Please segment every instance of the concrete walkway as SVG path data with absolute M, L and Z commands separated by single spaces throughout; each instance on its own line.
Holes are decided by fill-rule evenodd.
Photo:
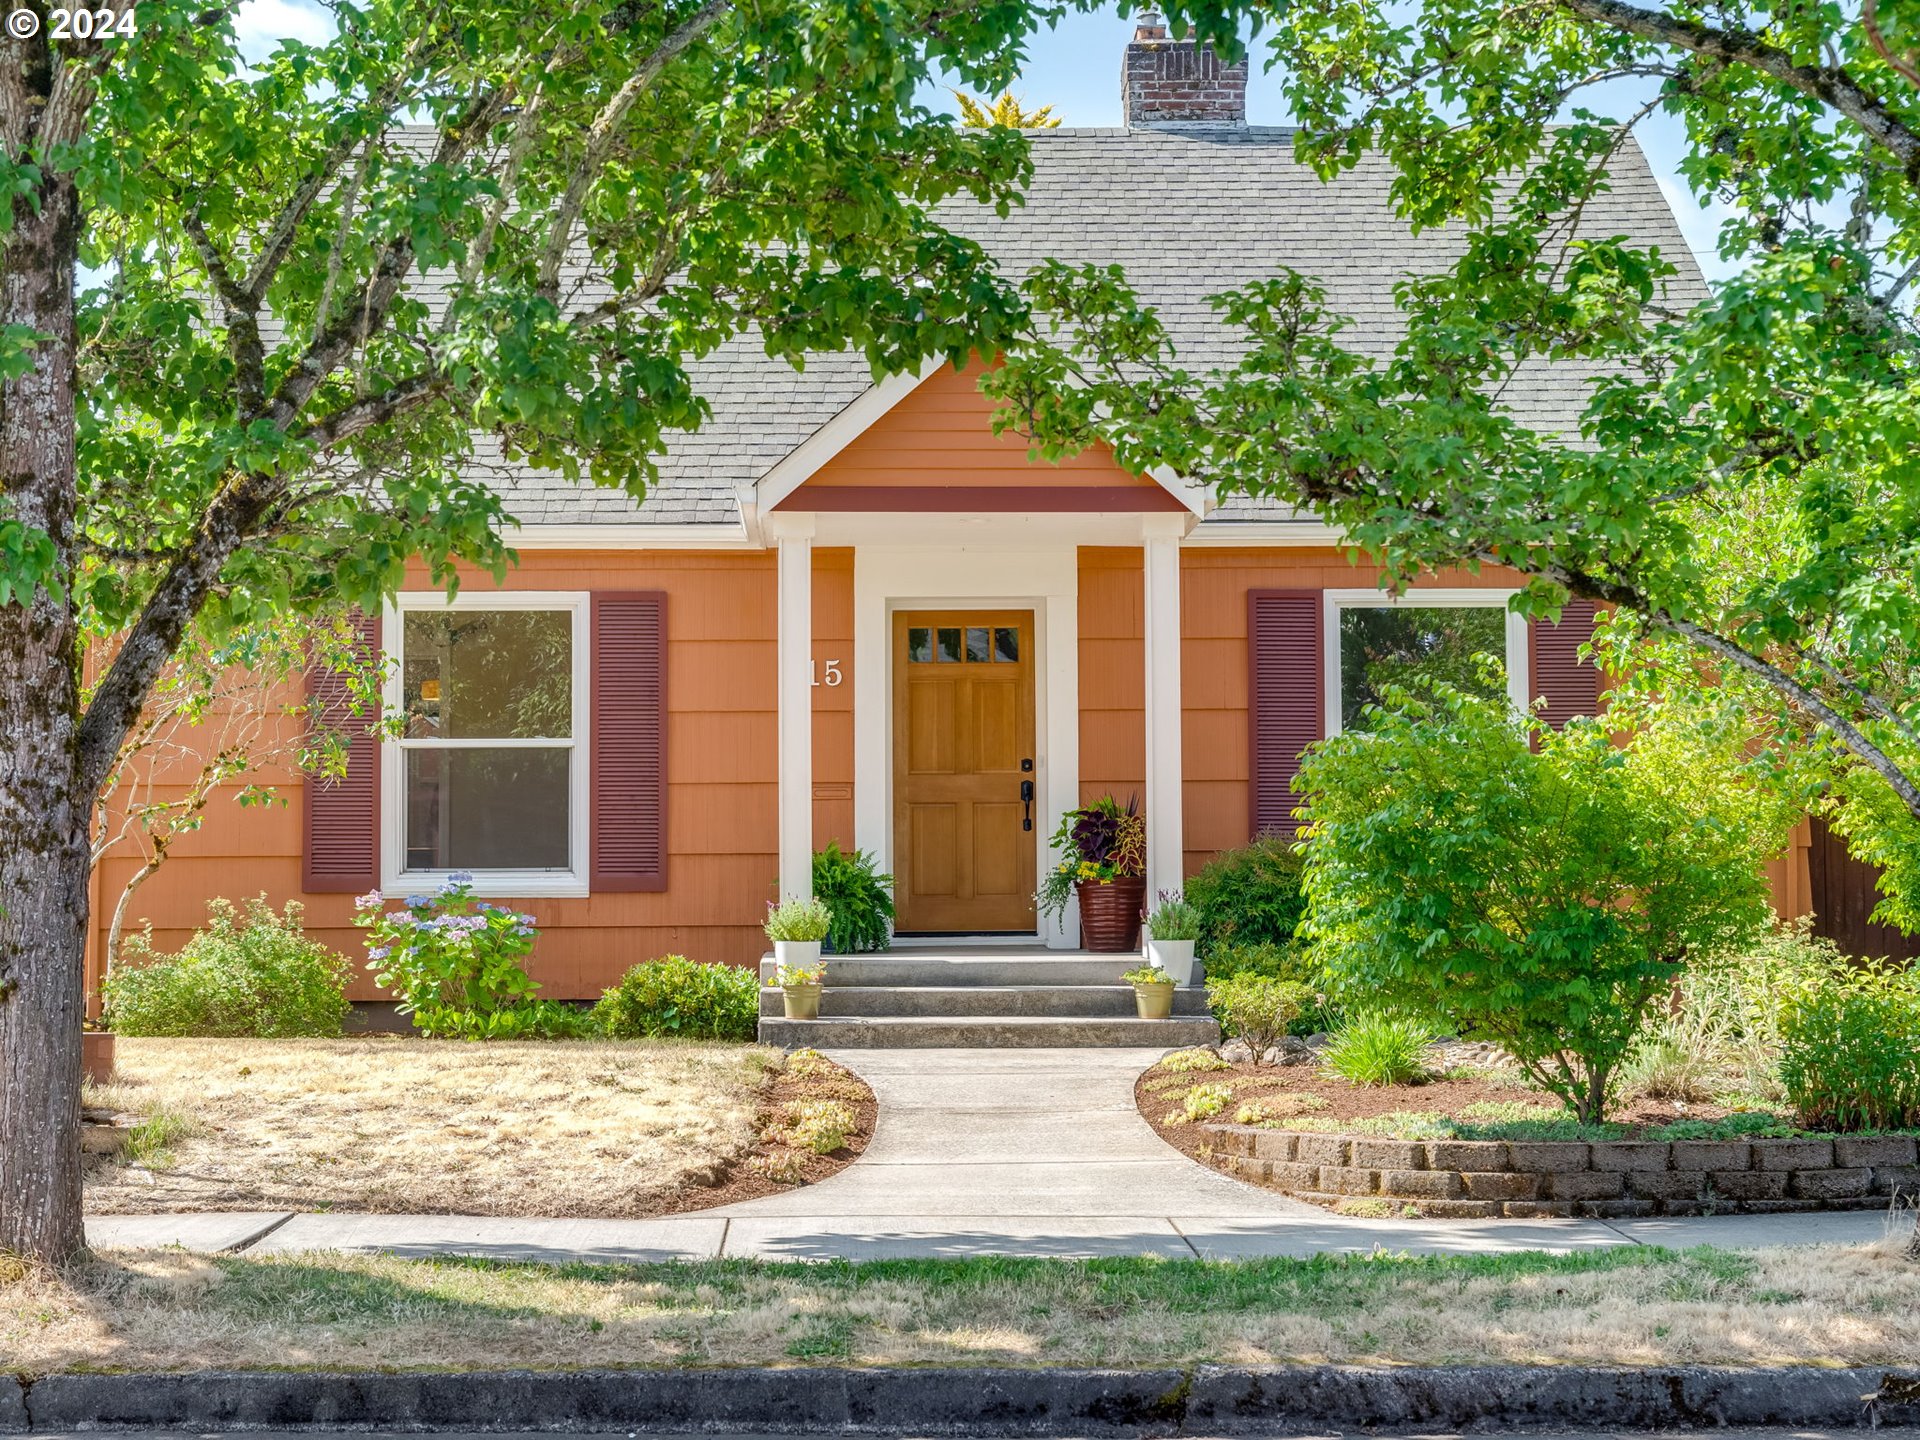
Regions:
M 377 1251 L 411 1257 L 453 1253 L 528 1260 L 640 1261 L 728 1256 L 796 1260 L 1015 1255 L 1072 1257 L 1126 1255 L 1221 1259 L 1341 1252 L 1486 1253 L 1522 1250 L 1572 1251 L 1633 1244 L 1749 1246 L 1869 1241 L 1887 1234 L 1888 1217 L 1875 1212 L 1637 1220 L 1427 1221 L 1350 1219 L 1217 1174 L 1168 1147 L 1136 1113 L 1132 1081 L 1162 1053 L 1160 1049 L 837 1051 L 832 1057 L 870 1082 L 880 1105 L 877 1130 L 862 1160 L 823 1183 L 717 1209 L 651 1220 L 574 1220 L 279 1213 L 90 1218 L 87 1233 L 96 1247 L 177 1245 L 209 1252 Z

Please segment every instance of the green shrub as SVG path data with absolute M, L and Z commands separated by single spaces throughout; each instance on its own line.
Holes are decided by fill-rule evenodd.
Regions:
M 1247 974 L 1286 980 L 1305 986 L 1314 997 L 1288 1029 L 1290 1034 L 1305 1035 L 1331 1030 L 1340 1020 L 1340 1011 L 1329 995 L 1329 978 L 1309 947 L 1301 942 L 1278 943 L 1264 941 L 1247 943 L 1230 943 L 1219 946 L 1205 963 L 1205 975 L 1210 982 Z
M 399 1008 L 423 1034 L 471 1038 L 505 1037 L 505 1031 L 537 1029 L 541 1022 L 530 1017 L 520 1021 L 492 1021 L 492 1016 L 531 1004 L 538 987 L 522 965 L 538 937 L 533 916 L 474 898 L 470 872 L 449 874 L 436 895 L 409 895 L 401 909 L 388 911 L 378 890 L 357 898 L 355 924 L 368 931 L 367 952 L 377 986 L 399 995 Z
M 671 1036 L 706 1040 L 751 1041 L 756 1037 L 760 986 L 755 971 L 744 967 L 696 962 L 679 955 L 668 955 L 630 968 L 615 986 L 605 991 L 592 1016 L 607 1035 L 616 1038 Z
M 1199 912 L 1198 954 L 1214 974 L 1213 957 L 1221 946 L 1286 945 L 1293 940 L 1307 908 L 1302 886 L 1302 857 L 1294 852 L 1292 840 L 1268 834 L 1241 848 L 1222 851 L 1184 884 L 1185 900 Z
M 301 904 L 291 901 L 277 914 L 263 895 L 246 903 L 244 916 L 225 898 L 208 902 L 208 924 L 171 956 L 154 953 L 149 933 L 129 935 L 122 943 L 120 960 L 104 987 L 103 1001 L 110 1028 L 127 1036 L 293 1037 L 338 1035 L 349 1007 L 345 994 L 351 967 L 344 957 L 304 935 Z
M 807 899 L 792 897 L 774 903 L 770 901 L 764 929 L 769 939 L 775 942 L 821 942 L 827 939 L 831 929 L 832 918 L 825 904 L 819 898 Z
M 1362 1011 L 1351 1016 L 1332 1032 L 1320 1060 L 1329 1071 L 1355 1085 L 1370 1086 L 1407 1085 L 1421 1079 L 1425 1073 L 1424 1052 L 1434 1038 L 1431 1026 L 1413 1017 L 1382 1011 Z
M 844 1102 L 827 1099 L 788 1102 L 784 1107 L 782 1120 L 772 1137 L 796 1149 L 808 1150 L 817 1155 L 829 1155 L 843 1148 L 857 1123 L 855 1112 Z
M 1303 984 L 1245 972 L 1223 980 L 1207 979 L 1208 1001 L 1225 1034 L 1241 1038 L 1248 1044 L 1255 1064 L 1288 1033 L 1288 1026 L 1314 1001 L 1314 994 Z
M 1228 1083 L 1216 1083 L 1197 1084 L 1186 1092 L 1182 1100 L 1182 1112 L 1186 1121 L 1195 1122 L 1212 1118 L 1221 1113 L 1232 1098 L 1232 1086 Z
M 1422 1015 L 1501 1044 L 1533 1082 L 1566 1101 L 1582 1122 L 1603 1118 L 1617 1072 L 1654 1004 L 1668 997 L 1687 957 L 1731 949 L 1762 932 L 1769 910 L 1759 862 L 1783 845 L 1794 812 L 1791 800 L 1755 772 L 1746 732 L 1711 718 L 1650 707 L 1619 744 L 1600 723 L 1578 721 L 1559 731 L 1515 715 L 1506 704 L 1442 690 L 1371 713 L 1366 732 L 1347 731 L 1310 750 L 1298 779 L 1311 835 L 1305 873 L 1311 911 L 1307 929 L 1340 995 L 1364 995 L 1374 1005 Z
M 1789 1100 L 1806 1126 L 1841 1131 L 1920 1126 L 1920 973 L 1873 961 L 1850 968 L 1838 966 L 1803 984 L 1789 998 L 1782 1012 L 1781 1076 Z
M 1202 931 L 1202 918 L 1198 908 L 1190 901 L 1164 893 L 1147 918 L 1146 925 L 1147 933 L 1152 939 L 1165 942 L 1199 941 Z
M 882 951 L 890 948 L 895 910 L 891 892 L 893 877 L 878 872 L 875 860 L 864 851 L 845 853 L 832 841 L 812 858 L 812 881 L 815 898 L 826 906 L 832 919 L 825 943 L 832 952 L 842 954 Z
M 454 1007 L 424 1006 L 414 1012 L 414 1024 L 425 1034 L 438 1038 L 474 1041 L 549 1040 L 593 1039 L 601 1032 L 591 1010 L 585 1006 L 543 999 L 531 999 L 506 1009 L 482 1011 Z

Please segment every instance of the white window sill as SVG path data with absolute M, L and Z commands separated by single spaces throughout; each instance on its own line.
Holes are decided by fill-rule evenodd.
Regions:
M 590 892 L 588 881 L 572 872 L 538 871 L 477 871 L 469 888 L 474 897 L 490 899 L 537 898 L 585 898 Z M 391 879 L 382 888 L 383 894 L 395 898 L 438 895 L 443 889 L 449 872 L 409 872 Z

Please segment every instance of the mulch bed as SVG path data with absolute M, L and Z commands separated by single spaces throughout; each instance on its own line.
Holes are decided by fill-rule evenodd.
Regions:
M 1136 1081 L 1135 1100 L 1142 1116 L 1168 1144 L 1205 1164 L 1206 1133 L 1203 1124 L 1165 1122 L 1190 1087 L 1204 1083 L 1231 1083 L 1234 1098 L 1214 1121 L 1231 1122 L 1239 1105 L 1285 1094 L 1306 1099 L 1301 1113 L 1317 1129 L 1343 1122 L 1408 1111 L 1455 1115 L 1467 1105 L 1501 1102 L 1553 1107 L 1559 1103 L 1516 1077 L 1477 1075 L 1472 1078 L 1436 1079 L 1416 1086 L 1362 1087 L 1326 1074 L 1311 1064 L 1281 1066 L 1237 1063 L 1225 1069 L 1173 1073 L 1151 1068 Z M 1632 1138 L 1639 1130 L 1683 1120 L 1716 1120 L 1732 1112 L 1715 1105 L 1643 1101 L 1619 1106 L 1610 1118 L 1630 1128 L 1621 1138 Z
M 763 1095 L 755 1127 L 760 1139 L 752 1149 L 729 1163 L 692 1175 L 656 1214 L 687 1213 L 754 1199 L 826 1180 L 856 1161 L 871 1139 L 877 1117 L 877 1104 L 871 1089 L 855 1073 L 810 1052 L 806 1061 L 796 1067 L 791 1056 L 787 1067 L 774 1076 Z M 780 1144 L 770 1133 L 777 1131 L 789 1104 L 822 1100 L 839 1100 L 855 1114 L 855 1123 L 842 1147 L 826 1156 Z M 797 1165 L 797 1178 L 776 1178 L 773 1172 L 782 1165 Z

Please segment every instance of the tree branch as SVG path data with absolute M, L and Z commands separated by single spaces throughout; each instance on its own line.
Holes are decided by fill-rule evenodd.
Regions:
M 1744 29 L 1721 29 L 1617 0 L 1558 0 L 1564 9 L 1582 18 L 1699 55 L 1747 66 L 1817 99 L 1857 124 L 1868 137 L 1896 156 L 1910 179 L 1920 175 L 1920 134 L 1842 67 L 1806 65 L 1796 62 L 1790 54 Z

